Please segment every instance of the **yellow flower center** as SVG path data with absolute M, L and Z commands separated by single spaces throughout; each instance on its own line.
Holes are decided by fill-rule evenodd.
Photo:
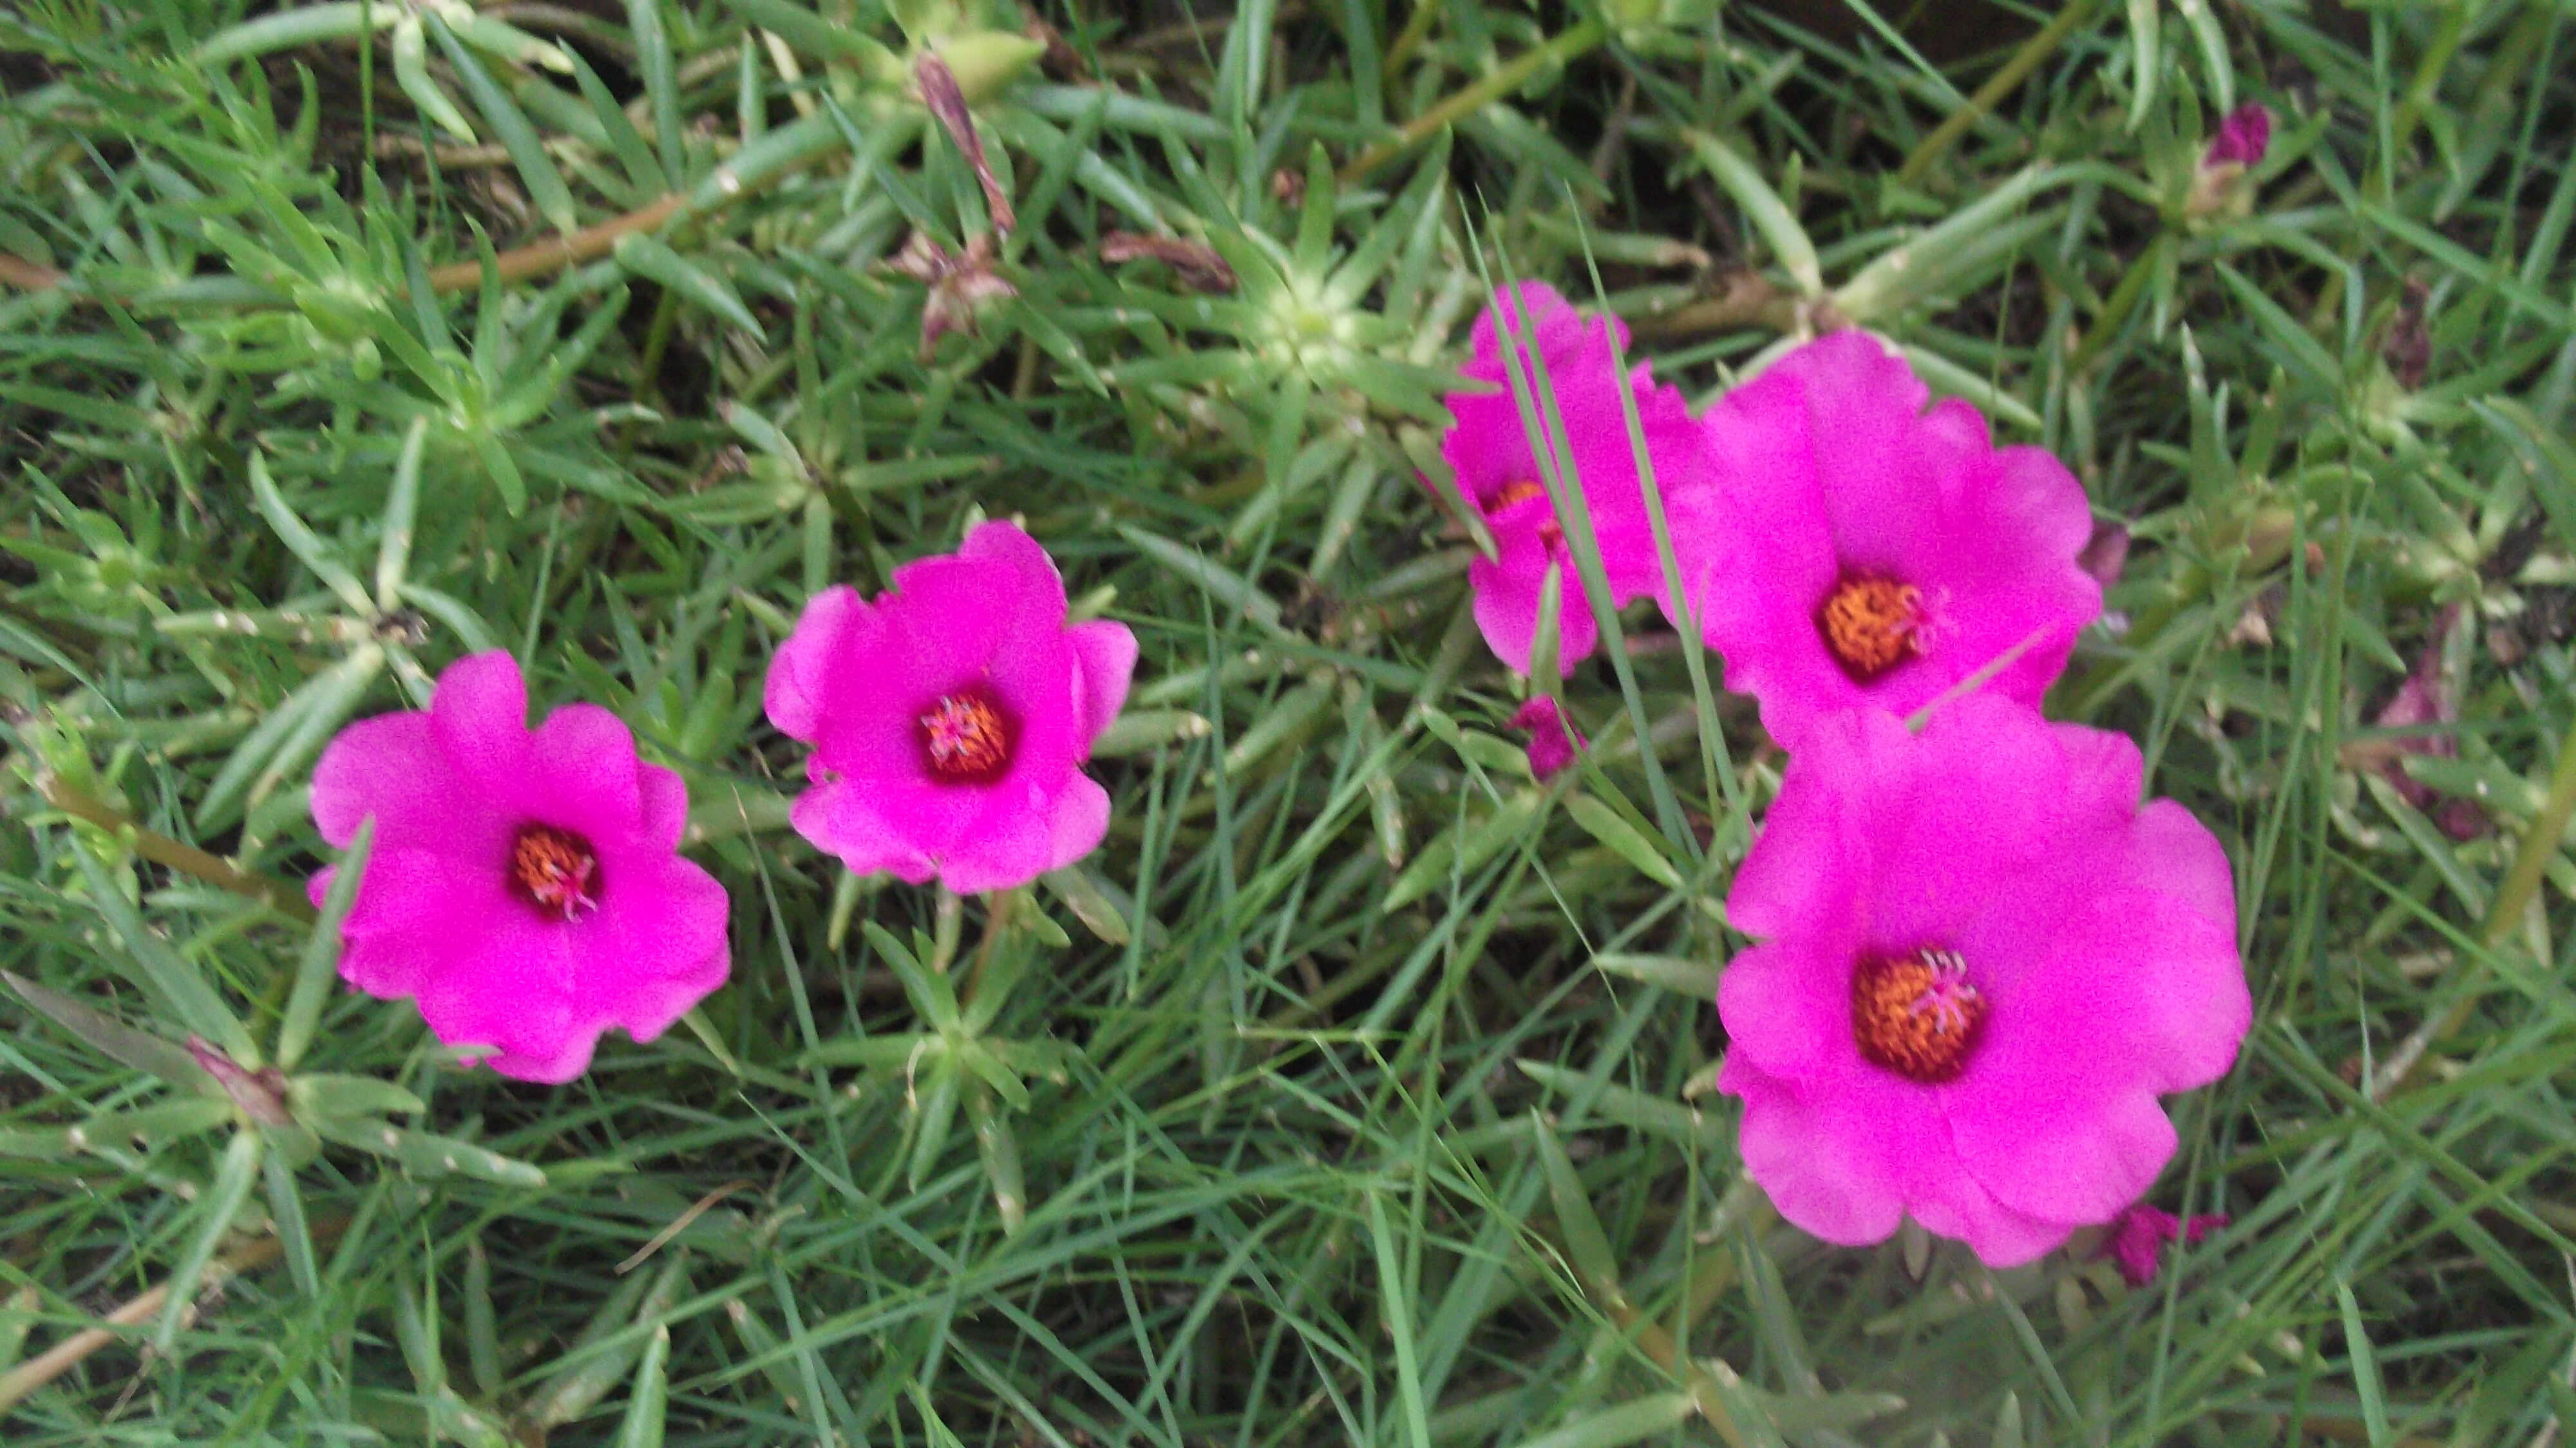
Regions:
M 989 694 L 977 687 L 941 696 L 918 719 L 923 749 L 932 774 L 944 783 L 990 784 L 1007 770 L 1016 740 L 1016 728 Z
M 1965 962 L 1955 951 L 1923 950 L 1904 956 L 1866 956 L 1855 968 L 1852 983 L 1852 1030 L 1862 1058 L 1919 1084 L 1942 1084 L 1960 1075 L 1980 1034 L 1988 1008 L 1982 996 L 1968 980 Z
M 1831 655 L 1855 682 L 1868 683 L 1905 660 L 1925 652 L 1920 589 L 1881 575 L 1846 575 L 1817 609 L 1816 623 Z
M 544 912 L 569 922 L 597 908 L 600 870 L 591 844 L 578 834 L 544 824 L 522 825 L 514 838 L 510 864 L 510 883 L 521 897 Z

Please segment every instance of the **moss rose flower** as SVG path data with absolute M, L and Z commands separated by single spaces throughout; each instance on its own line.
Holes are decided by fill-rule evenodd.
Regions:
M 428 710 L 381 715 L 348 726 L 321 755 L 311 787 L 311 812 L 324 839 L 345 847 L 368 816 L 377 820 L 372 849 L 344 930 L 340 973 L 355 987 L 382 998 L 415 997 L 429 1028 L 447 1046 L 476 1048 L 500 1074 L 534 1081 L 565 1082 L 587 1069 L 600 1033 L 613 1026 L 650 1041 L 728 976 L 727 893 L 706 871 L 675 853 L 687 817 L 686 787 L 673 771 L 641 763 L 629 729 L 604 707 L 567 704 L 530 731 L 524 682 L 514 658 L 497 650 L 457 660 L 439 678 Z M 327 868 L 310 885 L 318 904 L 335 871 Z
M 1983 687 L 2034 706 L 2062 669 L 2080 629 L 2100 614 L 2101 588 L 2077 561 L 2093 530 L 2083 488 L 2048 452 L 2030 447 L 1993 448 L 1981 415 L 1955 398 L 1926 408 L 1930 393 L 1902 359 L 1864 332 L 1844 331 L 1808 343 L 1723 398 L 1702 419 L 1717 481 L 1686 534 L 1694 594 L 1705 641 L 1724 656 L 1727 687 L 1756 697 L 1767 729 L 1790 749 L 1822 718 L 1862 705 L 1908 715 L 2026 642 L 2030 645 Z
M 1986 694 L 1943 705 L 1918 736 L 1880 710 L 1850 711 L 1819 724 L 1797 753 L 1726 904 L 1732 924 L 1763 942 L 1728 965 L 1718 1001 L 1732 1043 L 1718 1084 L 1746 1101 L 1740 1143 L 1747 1169 L 1789 1221 L 1826 1240 L 1854 1246 L 1887 1238 L 1906 1215 L 2000 1267 L 2036 1259 L 2081 1225 L 2107 1222 L 2145 1193 L 2177 1144 L 2157 1097 L 2206 1084 L 2228 1071 L 2250 1019 L 2228 862 L 2213 835 L 2170 800 L 2141 805 L 2142 756 L 2126 736 L 2046 722 L 2026 707 Z
M 1469 570 L 1476 620 L 1491 650 L 1516 672 L 1527 673 L 1551 563 L 1557 568 L 1559 671 L 1568 673 L 1597 646 L 1598 628 L 1581 588 L 1580 575 L 1530 441 L 1532 434 L 1514 401 L 1502 338 L 1518 340 L 1522 375 L 1533 389 L 1542 368 L 1563 424 L 1568 453 L 1561 480 L 1580 488 L 1615 607 L 1648 595 L 1663 601 L 1664 583 L 1620 394 L 1631 389 L 1660 494 L 1674 508 L 1677 495 L 1703 485 L 1707 472 L 1701 440 L 1677 389 L 1655 386 L 1643 364 L 1623 383 L 1613 360 L 1613 335 L 1623 355 L 1629 333 L 1617 319 L 1587 321 L 1544 283 L 1524 283 L 1497 296 L 1473 328 L 1474 357 L 1461 371 L 1480 388 L 1452 393 L 1446 400 L 1455 420 L 1442 445 L 1462 500 L 1480 515 L 1496 543 L 1496 557 L 1475 559 Z
M 843 585 L 814 596 L 771 666 L 766 689 L 767 716 L 785 733 L 815 745 L 808 767 L 813 784 L 792 808 L 796 831 L 859 873 L 886 871 L 915 884 L 935 877 L 960 893 L 1011 888 L 1080 859 L 1099 845 L 1109 821 L 1109 796 L 1081 770 L 1093 742 L 1123 705 L 1138 650 L 1131 631 L 1109 620 L 1066 627 L 1067 599 L 1060 576 L 1044 549 L 1011 522 L 987 522 L 971 531 L 958 553 L 921 559 L 894 570 L 893 587 L 871 603 Z

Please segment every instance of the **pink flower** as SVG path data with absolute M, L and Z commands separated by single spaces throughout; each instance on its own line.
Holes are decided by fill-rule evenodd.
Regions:
M 1524 383 L 1534 391 L 1542 369 L 1563 422 L 1568 456 L 1560 462 L 1564 483 L 1581 488 L 1614 605 L 1622 607 L 1642 596 L 1664 597 L 1663 576 L 1625 419 L 1611 339 L 1624 351 L 1629 333 L 1618 320 L 1586 321 L 1550 287 L 1533 281 L 1498 295 L 1473 329 L 1474 358 L 1461 371 L 1481 388 L 1453 393 L 1446 400 L 1456 420 L 1442 443 L 1461 497 L 1482 517 L 1496 544 L 1497 557 L 1471 562 L 1469 576 L 1478 626 L 1495 654 L 1517 672 L 1528 672 L 1550 563 L 1558 570 L 1558 667 L 1566 674 L 1596 647 L 1598 630 L 1580 583 L 1580 576 L 1511 389 L 1501 337 L 1518 339 Z M 1677 389 L 1652 385 L 1648 368 L 1640 364 L 1629 380 L 1660 495 L 1674 508 L 1680 495 L 1704 483 L 1707 469 L 1700 440 Z
M 1883 711 L 1853 710 L 1821 723 L 1790 758 L 1780 792 L 1726 902 L 1731 923 L 1764 942 L 1736 957 L 1723 975 L 1718 1004 L 1731 1041 L 1718 1085 L 1746 1100 L 1739 1145 L 1747 1169 L 1790 1222 L 1828 1241 L 1855 1246 L 1887 1238 L 1907 1215 L 1999 1267 L 2032 1261 L 2081 1226 L 2106 1221 L 2144 1194 L 2177 1145 L 2157 1096 L 2209 1083 L 2230 1069 L 2252 1009 L 2237 950 L 2232 877 L 2218 842 L 2183 808 L 2166 800 L 2140 807 L 2142 756 L 2126 736 L 2049 722 L 2008 699 L 1976 694 L 1942 706 L 1918 736 Z
M 350 725 L 326 749 L 314 770 L 310 806 L 323 839 L 343 848 L 369 815 L 377 821 L 371 852 L 343 933 L 342 976 L 378 998 L 416 997 L 423 1017 L 442 1044 L 478 1048 L 503 1076 L 562 1083 L 586 1070 L 601 1032 L 614 1025 L 648 1042 L 728 977 L 727 895 L 709 873 L 675 853 L 688 815 L 685 785 L 673 771 L 641 763 L 629 729 L 604 707 L 570 703 L 528 730 L 526 690 L 515 659 L 497 650 L 457 660 L 439 678 L 428 711 L 384 714 Z M 310 882 L 318 904 L 337 867 Z
M 1530 732 L 1531 736 L 1527 751 L 1528 763 L 1534 778 L 1542 783 L 1572 764 L 1588 742 L 1564 717 L 1560 707 L 1554 699 L 1542 695 L 1532 697 L 1519 708 L 1509 722 L 1509 727 Z
M 2225 1215 L 2193 1215 L 2186 1224 L 2181 1218 L 2139 1202 L 2123 1210 L 2094 1254 L 2112 1258 L 2124 1279 L 2134 1288 L 2149 1285 L 2158 1273 L 2160 1256 L 2165 1246 L 2180 1236 L 2190 1244 L 2198 1244 L 2209 1232 L 2225 1227 L 2230 1219 Z
M 2267 153 L 2273 118 L 2264 105 L 2250 102 L 2239 106 L 2224 118 L 2201 158 L 2200 167 L 2205 171 L 2224 166 L 2247 168 L 2260 164 Z
M 792 808 L 796 831 L 861 874 L 885 870 L 916 884 L 934 877 L 960 893 L 1011 888 L 1078 860 L 1101 843 L 1109 818 L 1109 796 L 1081 770 L 1095 739 L 1120 712 L 1137 655 L 1136 639 L 1123 624 L 1099 620 L 1068 628 L 1064 585 L 1047 553 L 1016 525 L 990 521 L 972 530 L 958 553 L 921 559 L 894 570 L 893 587 L 871 604 L 845 585 L 814 596 L 771 666 L 766 689 L 767 716 L 786 734 L 815 745 L 807 770 L 814 783 Z
M 1727 687 L 1756 697 L 1766 728 L 1790 749 L 1824 717 L 1856 706 L 1909 715 L 2017 648 L 2023 650 L 1983 688 L 2034 706 L 2062 669 L 2079 631 L 2100 613 L 2101 587 L 2077 560 L 2093 531 L 2083 489 L 2054 457 L 2035 447 L 1992 448 L 1983 418 L 1955 398 L 1927 408 L 1928 388 L 1874 337 L 1848 330 L 1808 343 L 1720 401 L 1702 419 L 1717 474 L 1709 505 L 1694 518 L 1687 556 L 1704 639 L 1725 657 Z
M 2224 213 L 2245 214 L 2251 210 L 2252 185 L 2245 180 L 2247 171 L 2261 163 L 2268 150 L 2272 121 L 2270 111 L 2258 103 L 2246 103 L 2225 116 L 2195 169 L 2183 204 L 2185 216 L 2204 220 Z

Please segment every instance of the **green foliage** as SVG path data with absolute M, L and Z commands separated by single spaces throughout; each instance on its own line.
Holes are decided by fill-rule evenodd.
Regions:
M 2529 1442 L 2575 1412 L 2568 936 L 2576 616 L 2576 169 L 2563 6 L 2074 3 L 2036 33 L 2003 9 L 1853 10 L 1822 31 L 1754 6 L 1243 5 L 1228 14 L 1049 7 L 1061 50 L 983 0 L 641 0 L 588 6 L 40 0 L 0 14 L 0 798 L 0 1429 L 10 1441 L 1292 1444 Z M 1633 323 L 1632 358 L 1704 399 L 1807 329 L 1859 321 L 1892 337 L 1933 384 L 2068 460 L 2134 547 L 2051 710 L 2129 732 L 2234 859 L 2259 1018 L 2234 1076 L 2173 1106 L 2184 1144 L 2158 1202 L 2234 1218 L 2143 1291 L 2078 1251 L 2002 1274 L 1921 1238 L 1832 1250 L 1779 1225 L 1737 1169 L 1711 989 L 1734 948 L 1721 901 L 1778 772 L 1749 715 L 1642 607 L 1562 692 L 1591 750 L 1541 786 L 1505 726 L 1523 691 L 1476 640 L 1463 575 L 1485 535 L 1427 488 L 1462 332 L 1495 281 L 1540 277 Z M 605 703 L 692 788 L 689 845 L 734 895 L 732 984 L 656 1043 L 609 1042 L 581 1082 L 544 1091 L 457 1069 L 409 1011 L 335 986 L 338 889 L 307 919 L 299 885 L 324 864 L 301 783 L 347 720 L 420 702 L 447 660 L 497 646 L 520 654 L 540 701 Z M 1144 645 L 1135 697 L 1093 766 L 1117 800 L 1108 845 L 1034 888 L 976 902 L 846 876 L 785 829 L 802 754 L 762 719 L 761 670 L 808 594 L 950 546 L 975 518 L 1019 514 L 1059 558 L 1081 611 L 1128 622 Z M 2246 99 L 2280 120 L 2244 210 L 2189 204 L 2204 133 Z M 2410 671 L 2457 703 L 2435 754 L 2372 722 Z M 911 247 L 986 269 L 943 328 Z M 1534 430 L 1561 428 L 1544 375 L 1514 378 Z M 926 67 L 946 67 L 972 117 L 936 115 Z M 116 1341 L 47 1358 L 113 1311 Z

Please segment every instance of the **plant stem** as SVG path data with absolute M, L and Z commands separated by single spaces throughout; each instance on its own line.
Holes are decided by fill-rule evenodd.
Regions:
M 116 1329 L 137 1326 L 161 1314 L 168 1295 L 167 1283 L 149 1289 L 105 1317 L 104 1326 L 82 1330 L 68 1337 L 44 1353 L 0 1374 L 0 1413 L 4 1413 L 119 1337 Z M 267 1265 L 282 1256 L 283 1242 L 272 1235 L 239 1247 L 214 1261 L 200 1279 L 200 1292 L 210 1292 L 226 1279 Z M 346 1221 L 328 1220 L 314 1223 L 311 1234 L 317 1245 L 339 1235 Z
M 1928 135 L 1904 161 L 1897 174 L 1898 182 L 1911 184 L 1974 124 L 2016 88 L 2091 15 L 2096 0 L 2071 0 L 2064 10 L 2025 42 L 1971 97 Z
M 124 814 L 68 784 L 52 771 L 39 769 L 34 780 L 39 793 L 51 807 L 106 830 L 129 842 L 141 857 L 263 904 L 299 922 L 311 923 L 318 915 L 294 885 L 241 869 L 211 853 L 150 830 Z
M 1562 65 L 1601 44 L 1608 36 L 1600 21 L 1587 19 L 1515 58 L 1480 81 L 1458 91 L 1405 124 L 1395 138 L 1369 148 L 1342 169 L 1338 178 L 1343 185 L 1354 185 L 1423 141 L 1512 91 L 1548 65 Z
M 2143 292 L 2160 249 L 2160 243 L 2151 243 L 2135 260 L 2117 285 L 2093 323 L 2083 334 L 2067 363 L 2067 375 L 2081 378 L 2123 324 Z
M 0 283 L 29 291 L 47 290 L 60 285 L 65 280 L 63 272 L 0 251 Z
M 2537 894 L 2572 816 L 2576 818 L 2576 725 L 2572 725 L 2562 743 L 2544 803 L 2525 828 L 2511 869 L 2493 899 L 2478 939 L 2489 954 L 2505 949 Z M 2414 1032 L 2375 1075 L 2368 1095 L 2380 1101 L 2409 1085 L 2433 1046 L 2452 1037 L 2466 1024 L 2477 995 L 2464 984 L 2461 996 L 2442 1016 Z

